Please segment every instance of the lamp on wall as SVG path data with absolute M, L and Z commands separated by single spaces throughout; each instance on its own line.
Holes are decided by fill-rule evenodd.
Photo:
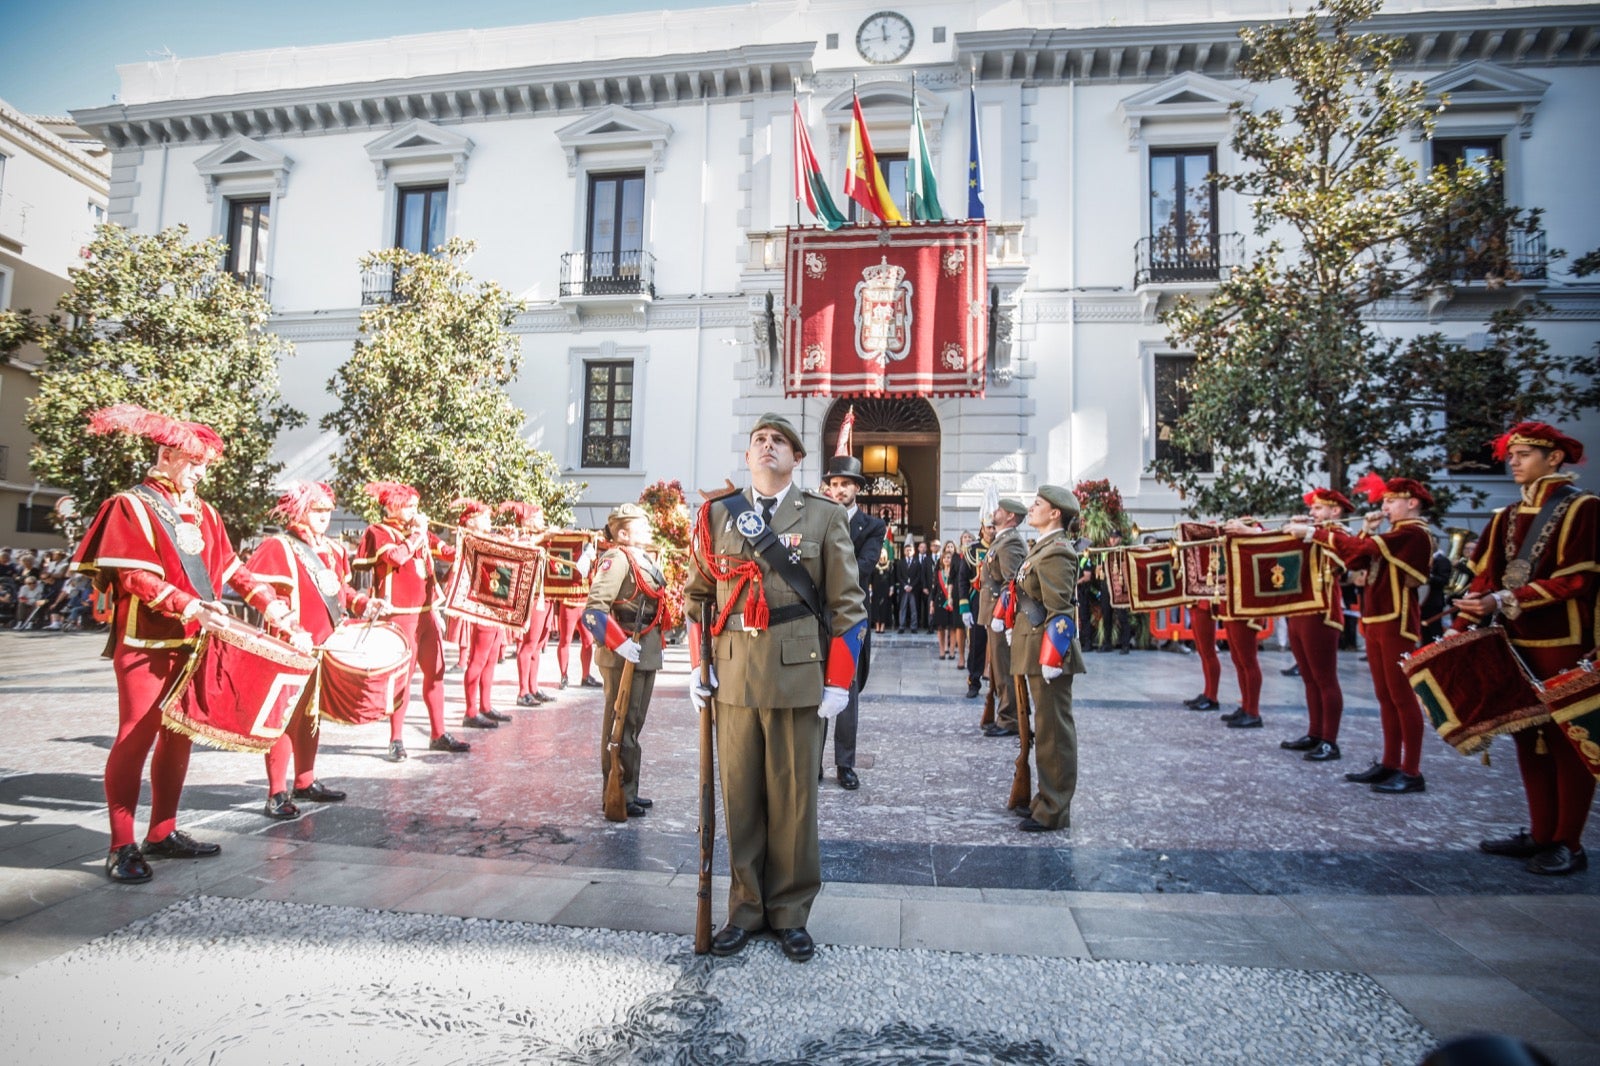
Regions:
M 867 445 L 863 451 L 863 472 L 868 476 L 896 476 L 898 472 L 898 447 L 894 445 Z

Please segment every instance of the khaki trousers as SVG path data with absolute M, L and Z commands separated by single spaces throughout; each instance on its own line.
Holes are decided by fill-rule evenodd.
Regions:
M 1041 674 L 1029 674 L 1027 679 L 1033 714 L 1032 718 L 1038 786 L 1029 811 L 1034 820 L 1054 830 L 1070 825 L 1070 806 L 1076 787 L 1078 772 L 1076 732 L 1072 706 L 1072 674 L 1064 674 L 1047 684 Z
M 1004 634 L 991 631 L 987 641 L 992 683 L 995 694 L 995 725 L 1003 729 L 1017 729 L 1018 723 L 1015 689 L 1012 682 L 1011 651 Z
M 655 670 L 641 670 L 635 667 L 628 706 L 622 730 L 620 748 L 625 799 L 631 803 L 637 799 L 642 750 L 639 740 L 645 721 L 656 677 Z M 610 757 L 608 747 L 614 723 L 614 711 L 624 663 L 620 657 L 616 657 L 612 666 L 600 668 L 603 681 L 604 711 L 600 742 L 602 789 L 610 771 Z

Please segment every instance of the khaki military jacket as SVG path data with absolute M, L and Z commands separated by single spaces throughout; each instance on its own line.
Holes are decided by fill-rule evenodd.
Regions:
M 1015 575 L 1027 555 L 1027 546 L 1017 527 L 1012 527 L 997 535 L 981 565 L 977 624 L 987 626 L 992 620 L 998 599 Z
M 1055 531 L 1040 538 L 1034 545 L 1019 569 L 1016 581 L 1018 590 L 1024 595 L 1043 604 L 1045 620 L 1035 627 L 1019 605 L 1016 615 L 1012 637 L 1012 670 L 1014 674 L 1041 675 L 1040 654 L 1044 639 L 1044 626 L 1055 616 L 1066 615 L 1076 620 L 1078 557 L 1063 532 Z M 1074 640 L 1069 653 L 1062 663 L 1063 671 L 1069 674 L 1086 673 L 1079 640 Z
M 826 648 L 819 620 L 809 613 L 757 633 L 743 631 L 742 612 L 752 589 L 746 586 L 735 601 L 724 630 L 714 638 L 713 660 L 719 683 L 716 695 L 719 702 L 757 708 L 813 707 L 821 703 Z M 844 508 L 825 497 L 791 486 L 774 513 L 771 528 L 811 577 L 824 610 L 832 611 L 830 638 L 845 633 L 868 618 Z M 760 565 L 768 608 L 773 611 L 802 601 L 781 575 L 773 571 L 734 525 L 743 505 L 736 496 L 711 504 L 710 515 L 713 551 L 732 560 L 715 564 L 719 569 L 753 559 Z M 686 590 L 688 616 L 709 625 L 735 594 L 736 581 L 711 581 L 697 541 Z M 714 593 L 717 605 L 708 617 L 701 618 L 702 603 Z
M 656 607 L 655 621 L 647 632 L 637 633 L 636 619 L 652 602 L 639 588 L 625 548 L 617 546 L 607 550 L 597 561 L 591 574 L 589 595 L 584 610 L 595 609 L 607 612 L 628 635 L 640 643 L 641 649 L 637 670 L 660 670 L 663 663 L 663 641 L 659 623 L 660 607 Z M 637 568 L 652 592 L 659 596 L 665 584 L 665 579 L 653 562 L 639 554 Z M 602 643 L 596 643 L 595 658 L 602 668 L 610 668 L 622 660 Z

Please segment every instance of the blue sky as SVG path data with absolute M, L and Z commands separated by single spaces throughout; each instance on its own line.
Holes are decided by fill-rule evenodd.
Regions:
M 587 16 L 729 5 L 740 0 L 584 0 L 576 6 L 568 0 L 331 0 L 270 0 L 266 3 L 242 3 L 237 0 L 0 0 L 0 98 L 28 114 L 63 114 L 72 109 L 110 104 L 119 88 L 115 66 L 172 53 L 186 58 L 227 52 L 363 40 L 451 29 L 481 29 Z

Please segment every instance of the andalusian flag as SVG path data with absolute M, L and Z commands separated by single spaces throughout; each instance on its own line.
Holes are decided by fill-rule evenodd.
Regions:
M 919 221 L 944 221 L 944 213 L 939 201 L 935 174 L 920 111 L 920 105 L 913 90 L 913 103 L 911 135 L 912 139 L 908 178 L 912 217 Z
M 794 145 L 794 182 L 796 203 L 803 202 L 812 215 L 829 230 L 837 229 L 845 223 L 845 217 L 834 203 L 819 166 L 796 98 L 793 107 Z
M 845 195 L 885 222 L 900 223 L 905 222 L 889 192 L 871 144 L 859 103 L 859 98 L 853 98 L 853 118 L 847 155 L 848 165 L 844 185 Z

